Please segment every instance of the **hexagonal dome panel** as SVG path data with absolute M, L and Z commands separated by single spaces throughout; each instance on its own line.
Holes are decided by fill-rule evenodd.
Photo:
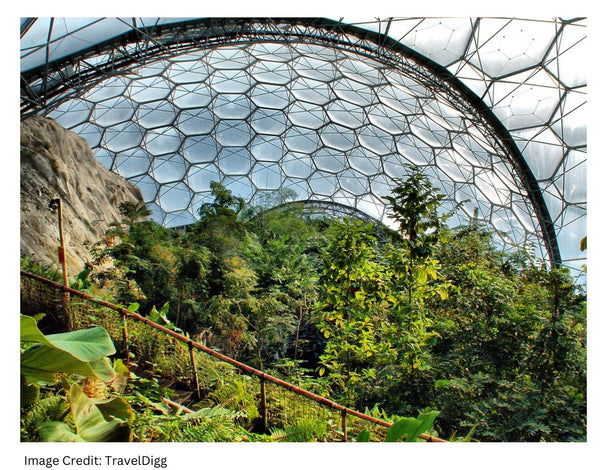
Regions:
M 21 43 L 22 117 L 36 113 L 47 115 L 87 139 L 101 164 L 138 184 L 156 221 L 171 226 L 192 223 L 199 207 L 210 198 L 210 181 L 221 181 L 236 195 L 257 203 L 267 191 L 293 190 L 297 199 L 310 199 L 330 209 L 346 207 L 389 223 L 383 198 L 405 173 L 406 165 L 418 165 L 445 195 L 444 208 L 456 210 L 451 220 L 461 224 L 477 214 L 501 232 L 498 240 L 508 246 L 531 245 L 542 259 L 576 268 L 583 262 L 576 245 L 586 232 L 586 79 L 581 68 L 586 23 L 581 19 L 527 20 L 507 18 L 393 18 L 349 24 L 336 20 L 301 18 L 143 19 L 160 28 L 141 28 L 125 17 L 119 20 L 123 34 L 92 48 L 70 34 L 66 18 L 66 34 L 55 37 L 47 22 L 24 21 Z M 106 18 L 83 27 L 91 32 Z M 63 55 L 53 55 L 58 43 Z

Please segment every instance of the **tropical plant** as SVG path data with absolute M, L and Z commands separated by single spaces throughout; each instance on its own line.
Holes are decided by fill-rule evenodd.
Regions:
M 409 373 L 429 368 L 427 344 L 438 335 L 432 330 L 433 322 L 426 306 L 426 299 L 434 295 L 438 295 L 443 298 L 447 297 L 448 285 L 439 281 L 439 262 L 434 256 L 437 246 L 444 241 L 447 235 L 444 216 L 437 213 L 443 198 L 425 175 L 417 167 L 408 166 L 406 177 L 391 191 L 392 195 L 383 197 L 389 202 L 388 214 L 397 225 L 397 231 L 390 234 L 390 243 L 387 253 L 390 270 L 390 283 L 397 301 L 396 310 L 396 321 L 401 332 L 398 348 L 403 352 L 402 364 Z
M 88 329 L 50 335 L 46 336 L 38 328 L 35 319 L 21 314 L 21 374 L 31 383 L 45 382 L 50 383 L 54 382 L 59 374 L 76 374 L 80 376 L 103 380 L 108 382 L 114 379 L 116 374 L 106 357 L 116 352 L 109 336 L 101 326 Z
M 98 327 L 45 336 L 39 329 L 34 318 L 21 315 L 21 348 L 22 436 L 23 440 L 66 441 L 103 441 L 130 440 L 128 421 L 131 417 L 131 409 L 125 400 L 119 396 L 95 398 L 88 396 L 76 381 L 81 376 L 93 382 L 110 383 L 117 382 L 119 374 L 106 358 L 116 352 L 105 329 Z M 45 396 L 40 397 L 40 388 L 55 384 L 60 376 L 61 380 L 59 386 L 65 395 L 53 395 L 44 389 Z M 65 402 L 70 409 L 65 410 Z
M 63 421 L 48 421 L 41 424 L 40 433 L 41 440 L 49 442 L 104 442 L 127 441 L 131 440 L 131 432 L 128 422 L 131 418 L 131 409 L 125 400 L 120 397 L 116 397 L 110 400 L 94 401 L 87 396 L 78 384 L 74 383 L 70 387 L 67 397 L 70 404 L 71 417 L 73 425 Z
M 372 226 L 356 220 L 346 219 L 332 224 L 331 241 L 324 255 L 326 298 L 319 308 L 321 320 L 318 326 L 326 341 L 324 352 L 321 356 L 322 365 L 319 369 L 319 374 L 324 375 L 326 371 L 329 378 L 343 395 L 347 406 L 353 406 L 357 391 L 376 376 L 376 366 L 394 361 L 397 354 L 391 339 L 397 332 L 387 319 L 386 309 L 388 301 L 385 284 L 385 274 L 376 257 L 376 238 L 371 234 Z
M 471 433 L 472 439 L 490 441 L 557 441 L 585 439 L 586 425 L 585 297 L 564 270 L 549 270 L 533 263 L 525 252 L 503 253 L 493 242 L 493 233 L 477 221 L 467 226 L 456 229 L 438 254 L 444 273 L 456 286 L 437 320 L 440 337 L 433 348 L 434 366 L 430 372 L 435 383 L 433 405 L 441 410 L 439 425 L 444 432 Z M 430 308 L 440 308 L 433 301 Z
M 417 418 L 392 416 L 393 423 L 386 435 L 385 442 L 415 442 L 419 440 L 421 435 L 428 433 L 433 426 L 434 421 L 439 414 L 439 411 L 431 410 L 431 411 L 420 413 Z M 364 430 L 355 438 L 356 442 L 369 442 L 371 433 L 367 430 Z

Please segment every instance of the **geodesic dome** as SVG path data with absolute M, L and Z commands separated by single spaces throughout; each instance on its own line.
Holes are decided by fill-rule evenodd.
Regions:
M 197 209 L 210 199 L 210 181 L 218 181 L 253 204 L 266 195 L 285 192 L 294 199 L 357 211 L 388 224 L 384 199 L 409 164 L 419 166 L 446 197 L 444 210 L 453 212 L 452 224 L 461 224 L 475 216 L 489 222 L 499 233 L 499 241 L 509 246 L 530 246 L 541 259 L 579 269 L 583 261 L 578 242 L 586 235 L 586 124 L 583 116 L 586 100 L 586 77 L 581 74 L 582 50 L 586 35 L 584 19 L 525 20 L 509 18 L 395 18 L 358 22 L 311 18 L 244 18 L 170 19 L 166 18 L 28 19 L 21 20 L 21 115 L 43 114 L 86 138 L 100 163 L 138 185 L 156 221 L 170 227 L 187 225 L 197 219 Z

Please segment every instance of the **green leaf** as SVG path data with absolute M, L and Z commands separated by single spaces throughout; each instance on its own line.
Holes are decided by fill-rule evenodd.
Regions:
M 114 442 L 129 441 L 130 433 L 129 427 L 120 419 L 114 419 L 106 420 L 98 407 L 85 394 L 78 385 L 74 384 L 71 388 L 70 395 L 71 411 L 76 429 L 76 433 L 65 423 L 56 421 L 43 423 L 40 428 L 40 435 L 43 441 L 52 442 Z
M 115 397 L 115 398 L 103 400 L 94 400 L 94 403 L 101 412 L 105 419 L 116 418 L 123 421 L 129 421 L 133 416 L 133 410 L 127 401 L 121 397 Z
M 38 329 L 36 320 L 30 316 L 20 315 L 20 339 L 21 343 L 42 343 L 47 344 L 49 343 L 43 333 Z
M 356 436 L 356 442 L 369 442 L 370 438 L 370 432 L 366 429 L 362 431 Z
M 77 429 L 77 433 L 81 440 L 91 442 L 125 441 L 129 441 L 129 428 L 120 420 L 114 419 L 107 421 L 99 409 L 86 395 L 77 384 L 74 384 L 71 389 L 70 397 L 72 414 Z
M 437 288 L 437 290 L 441 300 L 447 300 L 448 298 L 448 290 L 446 286 L 444 285 L 442 285 Z
M 136 312 L 139 308 L 140 307 L 139 303 L 135 302 L 131 304 L 130 304 L 127 309 L 128 312 Z
M 416 281 L 420 284 L 425 284 L 427 281 L 427 270 L 425 269 L 418 269 L 416 272 Z
M 82 361 L 62 350 L 44 345 L 38 344 L 25 351 L 21 356 L 21 373 L 30 380 L 34 381 L 53 382 L 56 378 L 56 374 L 76 374 L 84 377 L 95 378 L 108 382 L 114 378 L 115 374 L 106 358 L 91 362 Z
M 160 313 L 159 312 L 156 308 L 157 307 L 153 306 L 149 315 L 148 314 L 148 319 L 150 319 L 152 321 L 156 322 L 158 321 L 160 317 Z
M 398 442 L 404 440 L 409 440 L 403 438 L 414 435 L 416 430 L 422 422 L 415 418 L 401 418 L 391 426 L 386 436 L 385 442 Z
M 44 422 L 40 427 L 40 437 L 43 442 L 81 442 L 84 440 L 75 433 L 72 430 L 66 423 L 57 421 Z
M 83 330 L 78 330 L 65 333 L 47 335 L 46 338 L 52 346 L 67 352 L 80 360 L 90 362 L 115 354 L 116 350 L 108 333 L 103 327 L 98 326 Z
M 101 380 L 105 382 L 110 382 L 115 379 L 116 373 L 110 362 L 109 358 L 102 358 L 98 360 L 90 362 L 90 366 L 95 376 Z
M 106 381 L 113 380 L 115 373 L 106 357 L 115 353 L 116 351 L 108 333 L 102 327 L 98 327 L 82 330 L 45 336 L 38 328 L 33 318 L 21 315 L 21 344 L 36 343 L 21 353 L 21 373 L 31 381 L 42 381 L 51 382 L 55 380 L 57 374 L 77 374 L 86 377 L 96 378 Z
M 433 427 L 433 423 L 436 418 L 441 412 L 433 410 L 426 413 L 421 413 L 417 418 L 420 422 L 419 427 L 415 430 L 415 435 L 411 436 L 413 439 L 411 440 L 416 440 L 421 434 L 426 433 Z

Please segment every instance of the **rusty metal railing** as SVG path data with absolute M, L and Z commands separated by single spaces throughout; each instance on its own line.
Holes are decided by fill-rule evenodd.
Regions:
M 267 395 L 267 384 L 274 387 L 274 390 L 286 390 L 310 403 L 318 405 L 340 415 L 341 426 L 340 437 L 342 441 L 348 441 L 349 420 L 352 428 L 358 431 L 368 425 L 390 429 L 393 423 L 373 417 L 342 405 L 245 364 L 225 355 L 153 321 L 137 313 L 103 300 L 97 299 L 87 294 L 31 273 L 21 271 L 21 302 L 22 308 L 26 305 L 36 304 L 45 309 L 54 309 L 64 316 L 66 324 L 73 324 L 73 313 L 65 310 L 76 304 L 74 297 L 90 302 L 95 305 L 117 313 L 121 318 L 120 326 L 108 320 L 105 325 L 114 340 L 118 328 L 120 330 L 124 356 L 128 358 L 131 339 L 128 320 L 133 320 L 160 332 L 186 345 L 195 391 L 199 396 L 200 392 L 197 359 L 194 351 L 199 351 L 220 361 L 235 367 L 245 374 L 256 377 L 260 380 L 260 410 L 263 427 L 267 430 L 269 413 Z M 51 290 L 70 294 L 70 306 L 66 308 L 60 296 L 52 296 Z M 420 438 L 428 442 L 447 442 L 442 439 L 422 433 Z M 35 289 L 31 281 L 40 284 L 40 293 L 34 294 Z M 29 295 L 29 298 L 24 300 L 24 295 Z M 364 426 L 358 425 L 362 421 Z

